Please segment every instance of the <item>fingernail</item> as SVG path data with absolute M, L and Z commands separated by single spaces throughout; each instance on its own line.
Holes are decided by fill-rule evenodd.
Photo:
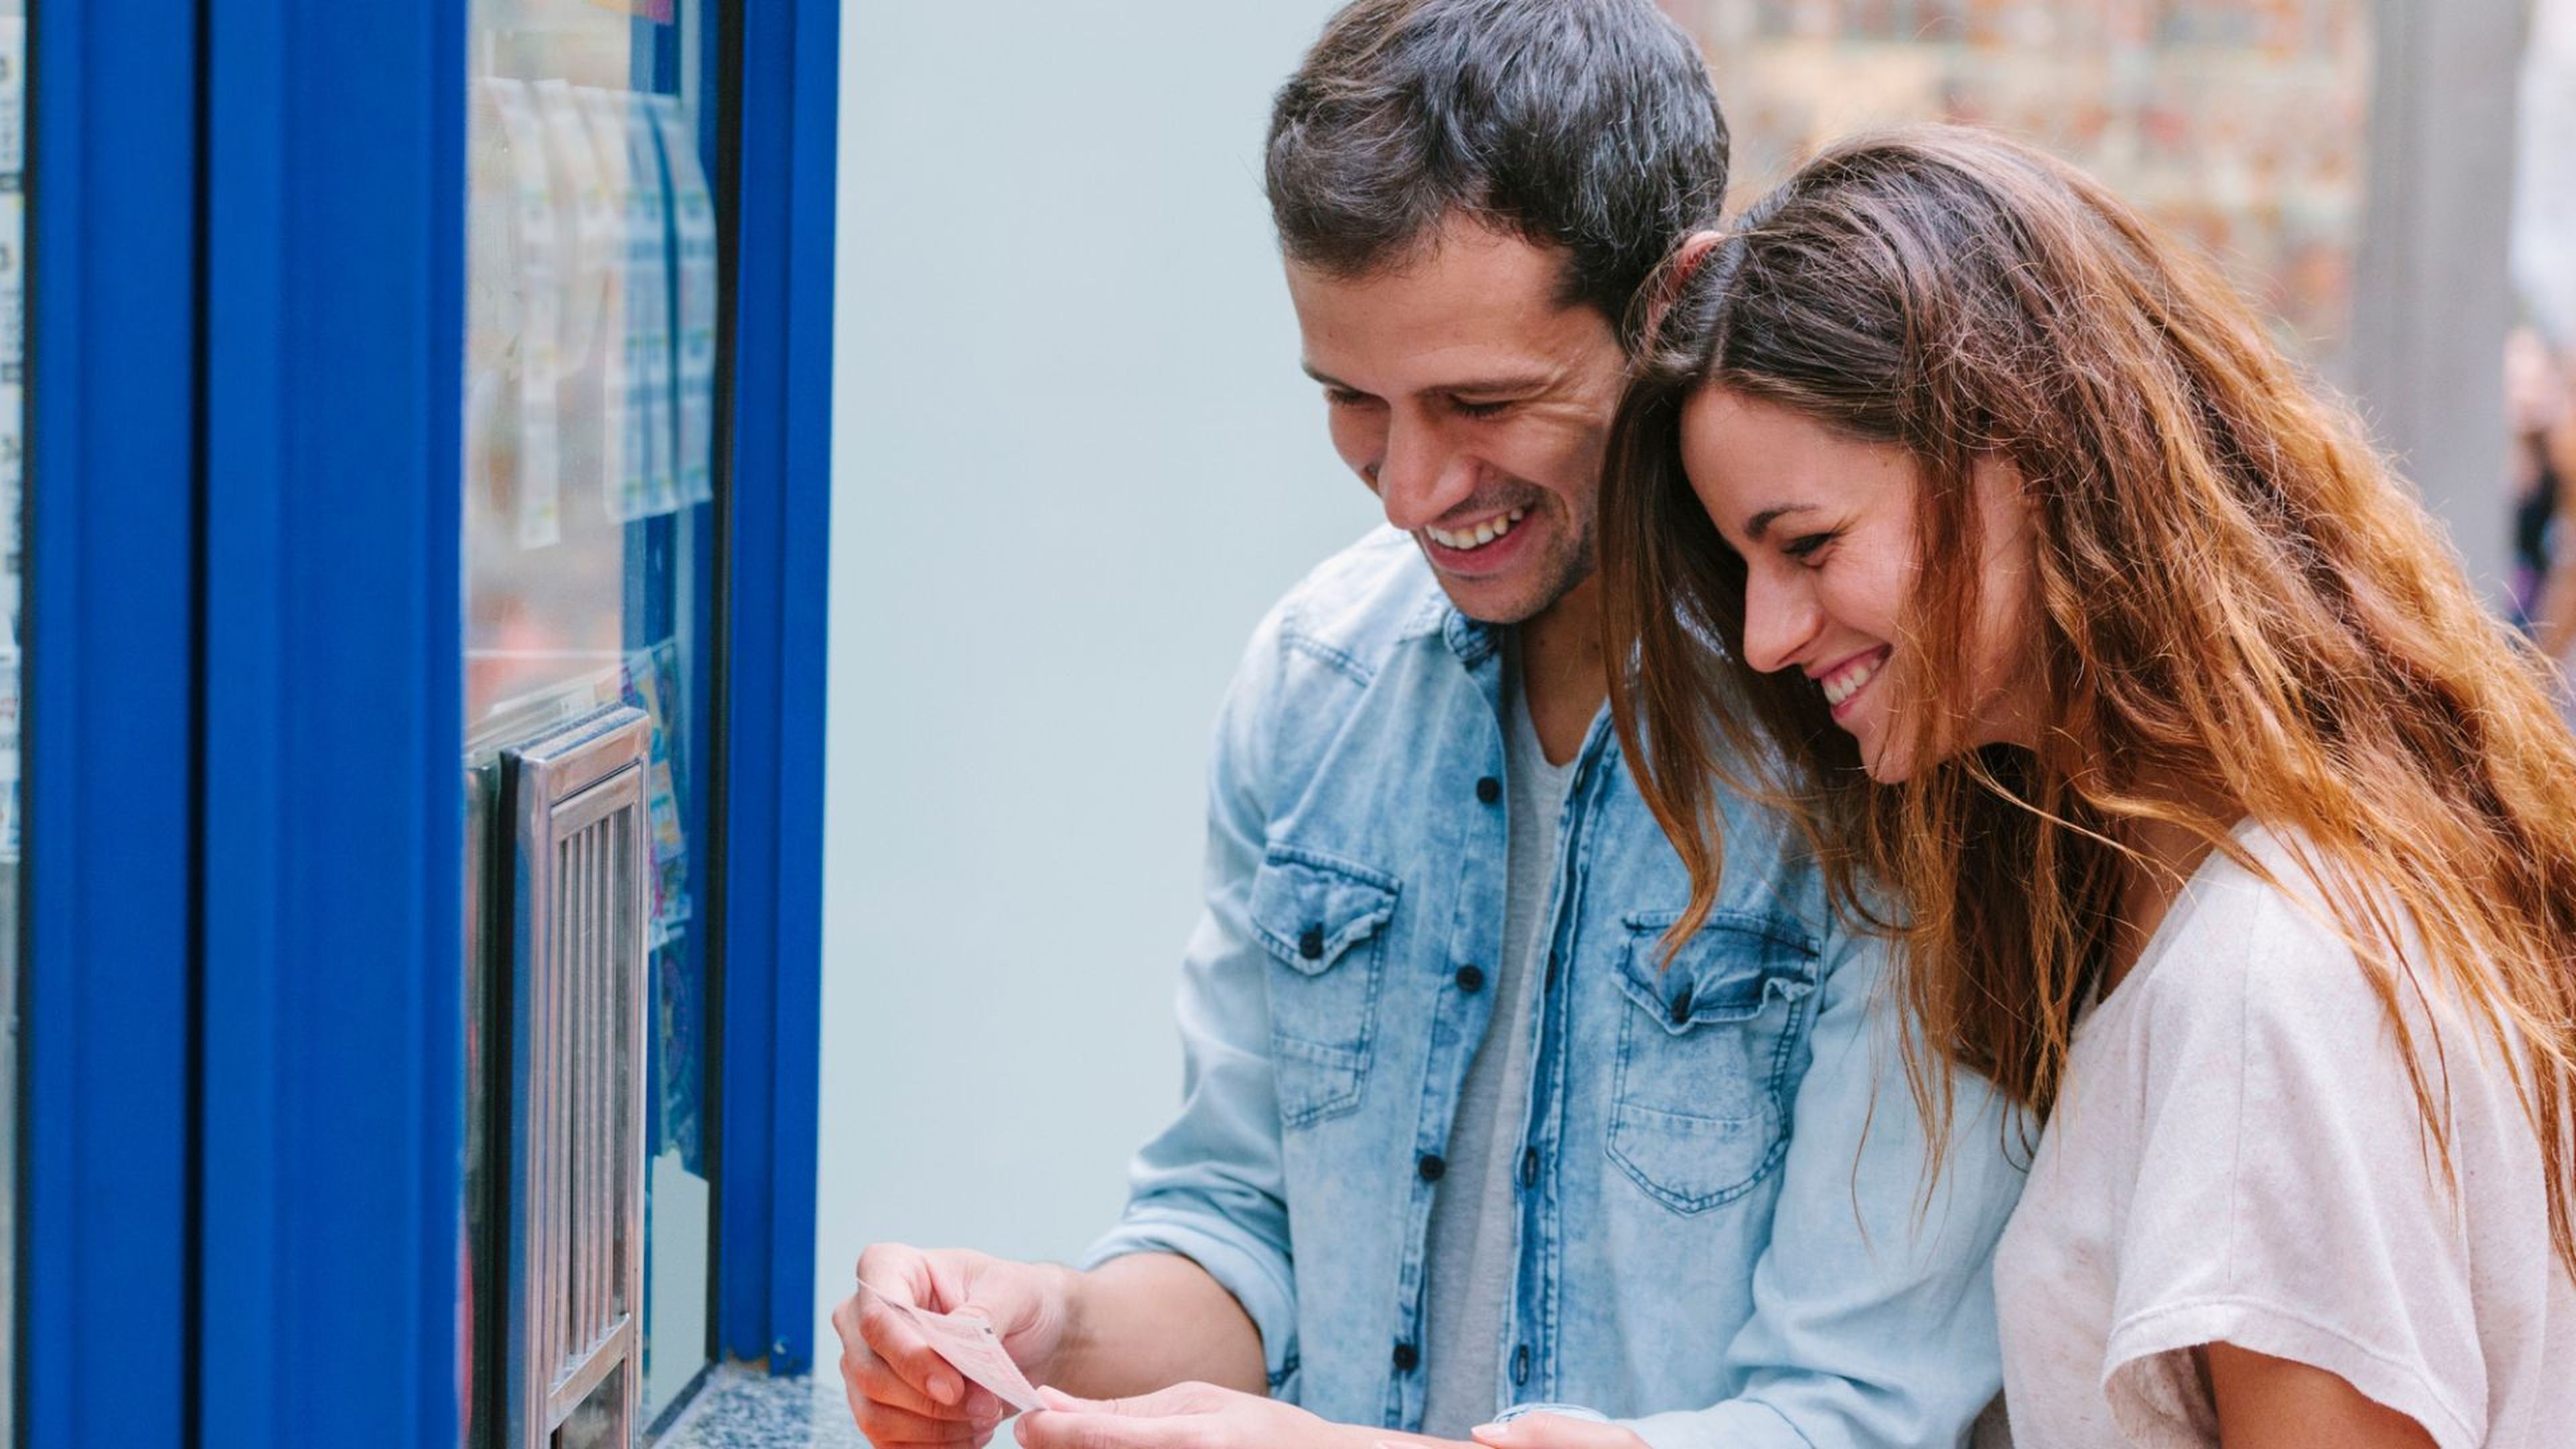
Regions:
M 944 1406 L 956 1406 L 962 1397 L 963 1387 L 961 1380 L 945 1375 L 940 1375 L 933 1380 L 932 1387 L 933 1396 Z
M 1482 1444 L 1508 1444 L 1514 1437 L 1514 1425 L 1507 1423 L 1491 1423 L 1473 1427 L 1470 1431 L 1471 1438 Z

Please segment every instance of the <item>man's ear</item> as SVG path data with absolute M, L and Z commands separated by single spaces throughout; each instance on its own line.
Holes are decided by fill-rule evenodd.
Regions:
M 1724 233 L 1712 230 L 1703 230 L 1689 235 L 1650 275 L 1644 289 L 1645 306 L 1639 338 L 1649 344 L 1659 331 L 1670 307 L 1680 296 L 1714 247 L 1724 239 Z

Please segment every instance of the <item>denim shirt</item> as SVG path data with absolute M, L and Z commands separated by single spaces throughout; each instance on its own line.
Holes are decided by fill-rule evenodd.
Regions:
M 1519 1271 L 1494 1357 L 1497 1413 L 1528 1400 L 1574 1404 L 1624 1420 L 1652 1445 L 1954 1445 L 2001 1382 L 1988 1260 L 2021 1185 L 1994 1097 L 1963 1076 L 1942 1178 L 1927 1179 L 1925 1129 L 1902 1080 L 1900 1007 L 1883 993 L 1885 946 L 1836 929 L 1818 876 L 1776 816 L 1728 797 L 1718 909 L 1666 966 L 1661 939 L 1688 899 L 1687 873 L 1636 791 L 1605 712 L 1584 740 L 1560 819 L 1544 981 L 1536 983 L 1529 1100 L 1500 1109 L 1519 1139 Z M 1501 632 L 1456 612 L 1405 535 L 1382 529 L 1319 567 L 1265 619 L 1225 700 L 1212 759 L 1205 911 L 1188 944 L 1178 1002 L 1186 1068 L 1181 1112 L 1134 1160 L 1128 1210 L 1086 1262 L 1151 1250 L 1188 1256 L 1233 1294 L 1261 1333 L 1271 1391 L 1335 1421 L 1416 1430 L 1423 1409 L 1426 1229 L 1453 1112 L 1494 996 L 1480 985 L 1502 945 L 1506 843 Z

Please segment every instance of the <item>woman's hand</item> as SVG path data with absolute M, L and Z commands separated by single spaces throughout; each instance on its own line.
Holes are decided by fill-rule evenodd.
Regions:
M 1471 1431 L 1477 1443 L 1496 1449 L 1648 1449 L 1640 1436 L 1618 1425 L 1584 1420 L 1546 1413 L 1534 1413 L 1500 1424 L 1480 1426 Z
M 1041 1387 L 1047 1410 L 1021 1417 L 1014 1429 L 1022 1449 L 1372 1449 L 1575 1449 L 1646 1449 L 1644 1441 L 1622 1427 L 1536 1413 L 1505 1424 L 1478 1426 L 1472 1444 L 1331 1423 L 1306 1411 L 1269 1399 L 1203 1383 L 1186 1383 L 1143 1396 L 1114 1400 L 1083 1400 Z
M 1615 1424 L 1576 1419 L 1554 1414 L 1535 1413 L 1504 1423 L 1481 1425 L 1470 1431 L 1476 1444 L 1487 1449 L 1648 1449 L 1644 1441 L 1632 1432 Z M 1380 1439 L 1375 1449 L 1455 1449 L 1451 1441 L 1408 1437 Z
M 1386 1436 L 1386 1431 L 1330 1423 L 1311 1413 L 1274 1400 L 1194 1381 L 1130 1399 L 1082 1400 L 1050 1388 L 1039 1389 L 1047 1409 L 1021 1417 L 1014 1429 L 1021 1449 L 1359 1449 Z

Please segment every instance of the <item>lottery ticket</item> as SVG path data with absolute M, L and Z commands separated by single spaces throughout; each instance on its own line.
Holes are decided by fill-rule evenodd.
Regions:
M 1016 1411 L 1032 1411 L 1044 1407 L 1034 1388 L 1009 1355 L 989 1320 L 975 1313 L 935 1313 L 896 1301 L 862 1282 L 859 1289 L 906 1318 L 926 1337 L 934 1351 L 971 1381 L 987 1389 Z

